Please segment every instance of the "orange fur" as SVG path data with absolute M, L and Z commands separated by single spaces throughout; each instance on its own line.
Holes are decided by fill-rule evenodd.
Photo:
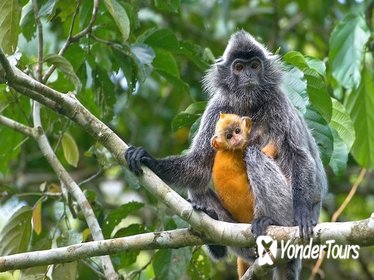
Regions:
M 239 278 L 239 279 L 243 276 L 250 266 L 250 263 L 249 263 L 242 259 L 243 258 L 238 257 L 237 260 L 237 270 Z
M 240 116 L 232 114 L 221 114 L 216 126 L 215 134 L 212 139 L 212 145 L 217 151 L 215 158 L 212 172 L 212 176 L 215 189 L 225 209 L 238 221 L 244 223 L 248 223 L 252 222 L 254 213 L 254 198 L 248 178 L 246 167 L 244 160 L 244 153 L 249 136 L 251 125 L 250 119 L 246 117 L 242 118 Z M 240 145 L 232 147 L 229 140 L 225 137 L 234 127 L 238 127 L 239 124 L 242 131 L 238 137 Z M 270 143 L 262 149 L 263 153 L 272 158 L 277 157 L 277 148 L 275 144 Z M 237 262 L 239 279 L 243 276 L 250 265 L 242 259 L 238 257 Z
M 237 151 L 217 151 L 217 153 L 214 161 L 213 172 L 213 182 L 217 193 L 221 200 L 224 207 L 237 221 L 249 223 L 253 218 L 253 207 L 254 200 L 252 192 L 250 190 L 246 169 L 243 157 L 243 150 Z

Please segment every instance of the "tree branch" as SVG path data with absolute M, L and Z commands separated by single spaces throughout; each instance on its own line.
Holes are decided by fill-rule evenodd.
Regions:
M 40 105 L 38 102 L 34 102 L 33 111 L 34 128 L 38 131 L 37 137 L 35 138 L 38 143 L 40 149 L 59 179 L 72 195 L 80 208 L 84 216 L 93 237 L 95 241 L 101 240 L 105 240 L 102 231 L 92 208 L 84 194 L 77 184 L 72 178 L 57 158 L 44 132 L 40 117 Z M 116 280 L 118 276 L 115 271 L 113 265 L 109 256 L 102 256 L 101 259 L 104 273 L 107 279 Z
M 28 126 L 22 124 L 18 122 L 4 116 L 0 115 L 0 124 L 1 124 L 15 130 L 20 133 L 33 138 L 36 136 L 35 130 L 32 128 Z
M 219 241 L 220 236 L 215 236 L 215 240 L 203 237 L 195 232 L 191 229 L 181 229 L 169 231 L 140 234 L 132 236 L 101 241 L 94 241 L 48 250 L 24 253 L 0 257 L 0 272 L 17 269 L 23 269 L 28 267 L 74 261 L 79 259 L 136 250 L 146 250 L 166 248 L 178 248 L 188 246 L 207 244 L 217 244 L 250 247 L 254 245 L 254 240 L 250 230 L 250 224 L 235 224 L 218 221 L 214 221 L 208 216 L 202 213 L 200 213 L 201 219 L 206 219 L 211 221 L 214 226 L 221 228 L 223 235 L 232 236 L 231 240 Z M 336 244 L 341 245 L 354 243 L 361 246 L 369 246 L 374 245 L 374 214 L 368 219 L 354 222 L 334 223 L 322 223 L 317 225 L 315 229 L 316 238 L 313 238 L 314 244 L 323 244 L 328 240 L 336 240 Z M 285 227 L 271 226 L 266 233 L 278 241 L 285 240 L 290 240 L 292 244 L 305 244 L 304 240 L 298 238 L 298 227 Z M 265 272 L 261 266 L 255 266 L 254 270 L 255 276 Z

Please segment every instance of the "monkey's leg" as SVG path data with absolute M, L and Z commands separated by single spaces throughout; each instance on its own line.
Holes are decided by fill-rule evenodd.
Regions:
M 273 278 L 273 280 L 298 280 L 301 267 L 301 260 L 299 259 L 294 259 L 289 262 L 285 264 L 279 266 L 274 269 Z

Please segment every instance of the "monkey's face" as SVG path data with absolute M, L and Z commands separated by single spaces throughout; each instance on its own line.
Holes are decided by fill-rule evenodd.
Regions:
M 261 83 L 263 65 L 262 61 L 259 57 L 255 57 L 248 59 L 238 57 L 238 58 L 234 59 L 231 65 L 231 70 L 230 68 L 231 75 L 231 79 L 234 83 L 236 88 L 241 89 L 250 89 L 260 85 Z
M 219 88 L 221 93 L 229 95 L 235 95 L 239 97 L 246 96 L 250 98 L 251 103 L 259 103 L 262 99 L 271 98 L 266 95 L 262 94 L 269 85 L 277 85 L 281 77 L 281 73 L 277 57 L 273 55 L 269 52 L 248 33 L 244 31 L 240 31 L 232 35 L 232 36 L 222 58 L 218 59 L 214 67 L 209 71 L 204 79 L 204 85 L 213 95 Z

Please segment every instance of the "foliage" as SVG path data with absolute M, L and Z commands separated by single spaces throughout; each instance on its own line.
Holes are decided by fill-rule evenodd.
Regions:
M 201 79 L 211 63 L 222 53 L 230 34 L 241 28 L 251 32 L 273 51 L 277 49 L 285 64 L 286 72 L 282 86 L 307 123 L 319 146 L 322 158 L 328 172 L 332 197 L 325 205 L 324 216 L 328 218 L 344 198 L 359 168 L 374 168 L 374 112 L 373 1 L 265 1 L 182 1 L 178 0 L 162 1 L 108 0 L 100 1 L 96 18 L 92 18 L 94 1 L 56 0 L 36 0 L 44 35 L 43 74 L 47 73 L 49 67 L 54 66 L 57 70 L 45 81 L 48 86 L 64 92 L 72 91 L 88 110 L 107 123 L 128 143 L 145 147 L 157 157 L 181 153 L 188 145 L 197 128 L 208 98 L 201 88 Z M 54 243 L 59 246 L 90 240 L 90 235 L 82 215 L 67 195 L 52 195 L 61 193 L 59 182 L 33 140 L 0 126 L 0 215 L 9 218 L 0 220 L 0 255 L 39 249 L 49 249 Z M 49 110 L 43 109 L 42 119 L 49 139 L 64 166 L 79 183 L 88 178 L 81 186 L 93 208 L 106 238 L 129 235 L 184 226 L 140 186 L 136 178 L 124 167 L 119 167 L 105 149 L 68 120 Z M 153 252 L 134 252 L 112 256 L 116 268 L 127 277 L 170 279 L 232 279 L 235 269 L 226 269 L 223 261 L 214 266 L 201 248 L 183 248 Z M 3 0 L 0 4 L 0 46 L 8 55 L 13 64 L 35 77 L 38 58 L 37 24 L 31 0 Z M 28 99 L 0 83 L 0 114 L 25 124 L 32 126 L 31 106 Z M 341 219 L 365 219 L 374 209 L 374 182 L 368 177 Z M 354 265 L 354 260 L 342 261 L 335 260 L 325 264 L 324 270 L 327 279 L 336 275 L 336 270 L 345 277 L 364 279 L 364 272 L 374 274 L 373 264 L 360 263 L 361 267 Z M 96 278 L 96 264 L 91 261 L 54 266 L 51 274 L 81 279 Z M 23 275 L 36 279 L 47 272 L 48 266 L 22 271 Z M 362 259 L 374 258 L 373 249 L 361 250 Z M 72 42 L 64 54 L 58 53 L 68 38 Z M 71 40 L 93 22 L 87 35 Z M 306 267 L 304 275 L 310 274 Z

